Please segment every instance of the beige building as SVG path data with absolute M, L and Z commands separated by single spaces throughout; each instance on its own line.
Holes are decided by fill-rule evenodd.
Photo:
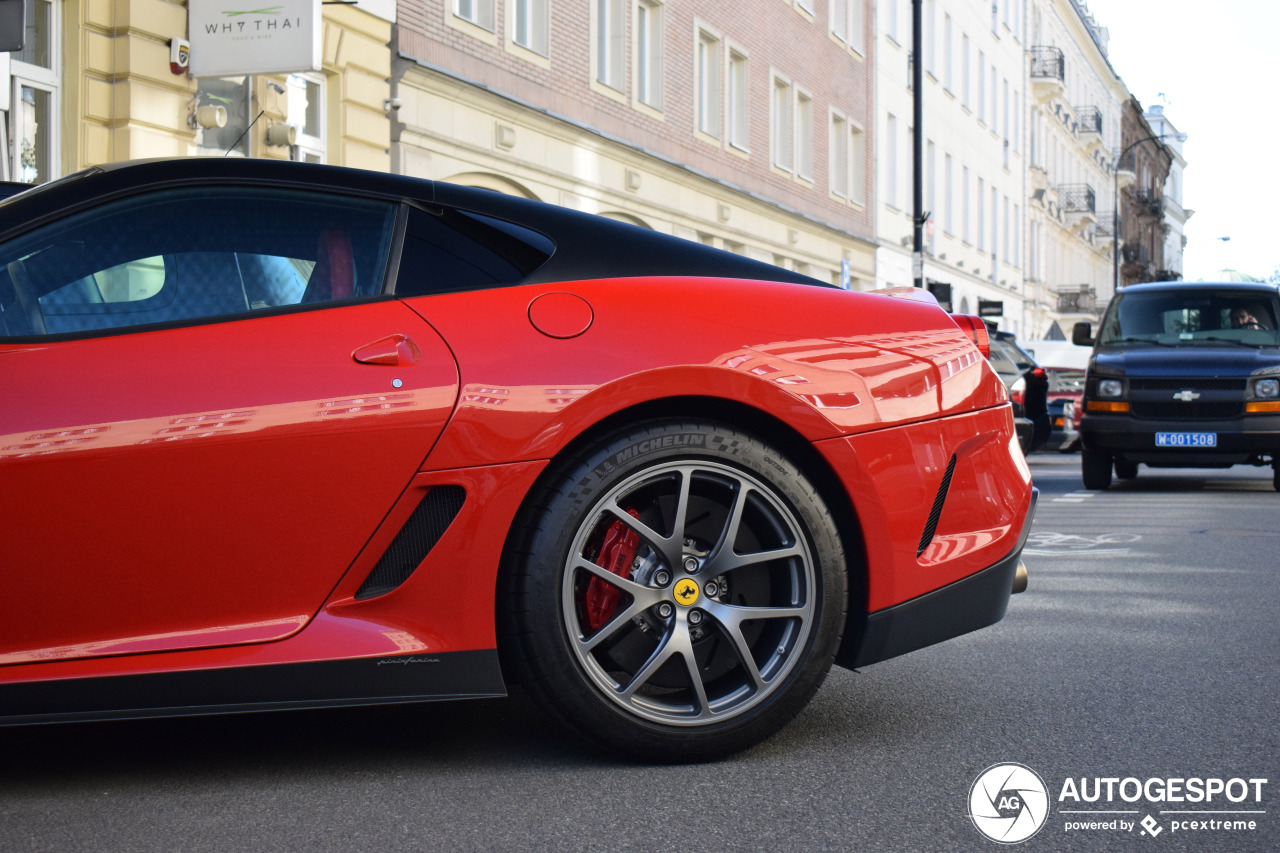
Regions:
M 306 73 L 193 79 L 184 69 L 170 68 L 171 41 L 188 37 L 187 4 L 168 0 L 28 0 L 26 37 L 23 51 L 0 55 L 0 118 L 4 123 L 1 178 L 37 184 L 94 164 L 144 158 L 227 153 L 261 157 L 305 159 L 386 171 L 390 168 L 390 124 L 385 103 L 390 96 L 390 39 L 395 17 L 394 0 L 359 0 L 355 4 L 322 6 L 322 70 Z
M 1123 107 L 1131 97 L 1107 58 L 1107 31 L 1094 20 L 1080 0 L 1032 0 L 1030 27 L 1030 92 L 1029 136 L 1027 272 L 1028 284 L 1027 339 L 1047 338 L 1055 329 L 1069 335 L 1072 324 L 1081 319 L 1094 321 L 1111 296 L 1113 271 L 1113 221 L 1116 157 L 1120 151 Z
M 949 294 L 953 311 L 976 315 L 982 306 L 1000 329 L 1020 334 L 1024 332 L 1023 236 L 1025 155 L 1022 132 L 1027 89 L 1023 71 L 1025 48 L 1023 5 L 1015 0 L 997 0 L 991 5 L 954 0 L 924 0 L 922 8 L 923 100 L 923 206 L 930 215 L 924 229 L 923 277 L 936 294 Z M 913 284 L 913 99 L 909 61 L 912 39 L 911 0 L 883 0 L 878 4 L 877 131 L 880 139 L 877 280 L 881 287 Z
M 872 148 L 870 118 L 872 58 L 871 4 L 856 0 L 741 3 L 713 0 L 677 4 L 643 0 L 401 0 L 397 14 L 393 171 L 516 194 L 626 221 L 766 261 L 828 281 L 866 290 L 874 280 Z

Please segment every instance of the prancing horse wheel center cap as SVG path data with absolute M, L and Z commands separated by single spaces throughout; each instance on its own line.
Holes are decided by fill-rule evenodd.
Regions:
M 696 603 L 699 597 L 700 593 L 698 585 L 693 579 L 685 578 L 677 582 L 673 589 L 673 595 L 677 603 L 683 606 L 690 606 Z

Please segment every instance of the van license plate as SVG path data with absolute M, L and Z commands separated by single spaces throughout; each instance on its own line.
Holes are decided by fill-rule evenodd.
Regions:
M 1217 446 L 1216 433 L 1208 432 L 1157 432 L 1155 436 L 1157 447 L 1200 448 Z

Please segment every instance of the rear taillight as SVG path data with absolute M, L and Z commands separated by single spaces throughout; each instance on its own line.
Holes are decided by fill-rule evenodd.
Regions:
M 954 321 L 966 334 L 985 358 L 990 358 L 990 347 L 988 330 L 984 321 L 979 316 L 959 314 L 950 315 Z

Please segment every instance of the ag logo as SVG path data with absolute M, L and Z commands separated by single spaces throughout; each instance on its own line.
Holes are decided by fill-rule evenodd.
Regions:
M 685 578 L 676 583 L 673 593 L 677 602 L 682 605 L 689 606 L 693 604 L 698 600 L 699 594 L 698 584 L 691 579 Z
M 969 794 L 969 814 L 975 826 L 984 836 L 999 843 L 1012 844 L 1027 840 L 1042 828 L 1048 816 L 1049 804 L 1047 787 L 1041 777 L 1028 767 L 1015 763 L 1001 763 L 988 768 L 974 781 Z

